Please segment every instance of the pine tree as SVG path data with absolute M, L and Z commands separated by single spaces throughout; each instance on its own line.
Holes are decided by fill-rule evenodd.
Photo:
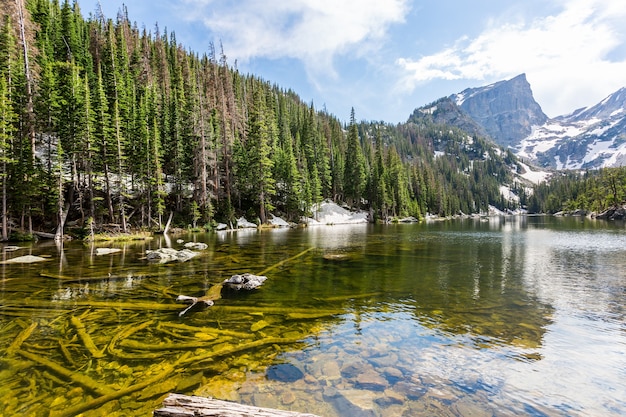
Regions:
M 104 176 L 105 194 L 106 206 L 110 220 L 114 219 L 112 191 L 110 167 L 114 147 L 111 140 L 111 118 L 109 112 L 108 100 L 105 93 L 101 67 L 98 65 L 96 77 L 96 88 L 93 94 L 94 130 L 93 135 L 94 139 L 93 148 L 100 157 L 93 159 L 98 162 L 94 169 L 102 169 Z
M 251 113 L 247 137 L 247 156 L 249 160 L 250 177 L 257 202 L 259 206 L 259 217 L 263 225 L 266 221 L 267 217 L 267 212 L 274 208 L 271 201 L 272 196 L 276 194 L 274 178 L 272 176 L 273 161 L 270 159 L 271 145 L 274 140 L 272 136 L 274 130 L 269 127 L 272 122 L 270 113 L 268 112 L 262 90 L 259 88 L 254 91 L 253 105 Z
M 383 147 L 383 143 L 380 129 L 377 128 L 375 138 L 375 157 L 372 180 L 373 187 L 371 200 L 374 208 L 375 216 L 385 219 L 388 217 L 388 195 L 386 181 L 387 173 L 385 163 L 385 157 Z
M 8 240 L 8 197 L 9 165 L 15 162 L 10 156 L 12 136 L 14 129 L 13 124 L 16 120 L 16 116 L 13 110 L 7 83 L 4 75 L 0 73 L 0 170 L 1 168 L 0 177 L 2 193 L 2 202 L 1 225 L 2 229 L 1 240 L 4 241 Z
M 364 189 L 366 180 L 365 173 L 364 158 L 360 144 L 357 124 L 355 118 L 354 108 L 351 109 L 350 124 L 348 129 L 347 144 L 345 155 L 344 182 L 344 194 L 346 199 L 350 205 L 358 202 L 362 196 Z

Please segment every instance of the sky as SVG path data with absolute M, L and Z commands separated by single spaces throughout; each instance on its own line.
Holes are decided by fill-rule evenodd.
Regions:
M 549 117 L 567 114 L 579 108 L 594 105 L 626 84 L 626 1 L 622 0 L 243 0 L 133 0 L 126 2 L 129 19 L 153 33 L 157 23 L 161 31 L 175 32 L 177 41 L 187 49 L 203 55 L 211 42 L 219 49 L 221 45 L 230 65 L 298 94 L 302 100 L 347 121 L 353 107 L 357 119 L 400 123 L 406 121 L 414 109 L 468 88 L 486 85 L 525 73 L 536 100 Z M 115 18 L 122 5 L 123 0 L 101 0 L 100 4 L 105 17 Z M 77 0 L 85 18 L 97 10 L 99 0 Z

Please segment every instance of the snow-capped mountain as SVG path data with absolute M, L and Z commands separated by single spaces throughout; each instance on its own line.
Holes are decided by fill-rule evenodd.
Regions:
M 560 169 L 588 169 L 606 167 L 614 167 L 626 165 L 626 88 L 622 88 L 609 96 L 595 106 L 579 109 L 568 115 L 557 117 L 540 126 L 535 126 L 532 133 L 521 141 L 515 148 L 518 156 L 529 159 L 542 166 Z
M 465 130 L 471 134 L 486 135 L 492 138 L 499 145 L 510 148 L 519 156 L 541 167 L 561 169 L 590 169 L 626 165 L 626 88 L 622 88 L 594 106 L 579 109 L 567 115 L 549 119 L 535 100 L 525 75 L 522 74 L 512 79 L 498 82 L 487 86 L 468 89 L 440 100 L 434 106 L 417 109 L 416 112 L 425 113 L 430 112 L 436 122 L 450 124 Z

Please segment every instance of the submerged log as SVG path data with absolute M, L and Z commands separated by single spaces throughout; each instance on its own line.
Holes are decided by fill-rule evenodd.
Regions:
M 287 411 L 243 405 L 237 403 L 196 396 L 188 396 L 177 394 L 170 394 L 165 399 L 163 403 L 164 407 L 154 411 L 153 416 L 156 417 L 216 416 L 225 417 L 319 417 L 317 415 L 292 411 Z
M 240 275 L 236 274 L 220 283 L 212 286 L 203 297 L 196 297 L 181 295 L 177 296 L 177 301 L 181 302 L 190 303 L 189 307 L 180 312 L 178 316 L 182 316 L 194 307 L 199 304 L 209 307 L 213 306 L 215 301 L 220 299 L 222 291 L 225 288 L 237 291 L 242 290 L 254 290 L 261 286 L 268 277 L 245 273 Z

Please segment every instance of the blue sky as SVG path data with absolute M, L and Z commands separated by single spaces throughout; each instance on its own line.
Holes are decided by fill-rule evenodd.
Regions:
M 626 84 L 626 0 L 614 0 L 279 0 L 134 0 L 127 2 L 129 19 L 152 31 L 158 21 L 160 28 L 175 32 L 179 43 L 200 54 L 207 52 L 209 43 L 222 44 L 229 63 L 245 73 L 253 73 L 286 89 L 292 89 L 306 102 L 313 102 L 316 108 L 322 108 L 346 121 L 353 106 L 358 119 L 404 122 L 415 108 L 470 87 L 480 86 L 526 73 L 536 99 L 549 117 L 566 114 L 580 107 L 594 105 Z M 100 1 L 105 16 L 114 18 L 122 4 L 122 0 Z M 85 17 L 96 10 L 98 0 L 78 0 Z

